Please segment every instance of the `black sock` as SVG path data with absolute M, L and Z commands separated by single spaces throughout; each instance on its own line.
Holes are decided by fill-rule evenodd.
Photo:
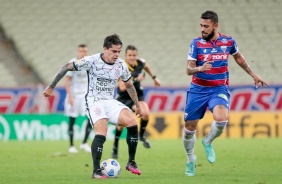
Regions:
M 128 149 L 129 157 L 129 161 L 135 160 L 136 148 L 137 148 L 138 140 L 138 128 L 136 124 L 135 126 L 127 127 L 127 136 L 126 140 L 127 138 Z
M 143 138 L 145 131 L 147 125 L 149 120 L 146 120 L 140 119 L 140 129 L 139 134 L 140 138 Z
M 103 149 L 103 145 L 106 140 L 106 137 L 102 135 L 95 135 L 95 136 L 92 142 L 91 148 L 92 158 L 93 162 L 94 172 L 98 169 L 100 168 L 100 162 L 102 155 Z
M 120 136 L 122 132 L 122 130 L 120 131 L 117 126 L 115 134 L 114 147 L 118 149 L 118 145 Z
M 70 117 L 69 120 L 69 125 L 68 132 L 70 140 L 70 146 L 73 146 L 73 138 L 74 136 L 73 127 L 75 123 L 75 119 L 77 118 Z
M 89 118 L 87 124 L 85 131 L 85 135 L 83 140 L 83 144 L 86 143 L 90 133 L 92 129 L 92 127 L 90 123 Z

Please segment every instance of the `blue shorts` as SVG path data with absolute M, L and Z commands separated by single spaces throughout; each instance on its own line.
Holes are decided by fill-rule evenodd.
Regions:
M 202 119 L 208 107 L 211 112 L 213 112 L 213 108 L 217 105 L 221 105 L 225 106 L 229 111 L 230 107 L 230 95 L 228 91 L 229 90 L 225 90 L 221 89 L 223 90 L 218 90 L 213 92 L 205 93 L 195 93 L 187 91 L 186 102 L 186 106 L 184 112 L 184 121 Z

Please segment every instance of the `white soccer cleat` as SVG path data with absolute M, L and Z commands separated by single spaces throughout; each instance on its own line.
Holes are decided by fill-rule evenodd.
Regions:
M 69 146 L 69 153 L 78 153 L 78 151 L 75 146 L 71 146 L 70 148 Z
M 84 150 L 86 152 L 91 152 L 91 150 L 90 146 L 86 143 L 80 145 L 80 149 Z

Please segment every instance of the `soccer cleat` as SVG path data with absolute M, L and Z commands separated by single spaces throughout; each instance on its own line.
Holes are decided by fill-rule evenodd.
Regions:
M 128 162 L 126 166 L 126 170 L 131 171 L 132 174 L 135 174 L 140 175 L 141 173 L 141 172 L 138 168 L 136 163 L 133 159 L 132 161 Z
M 185 174 L 188 176 L 195 176 L 195 171 L 197 158 L 194 154 L 194 162 L 187 162 L 186 166 L 186 170 Z
M 118 150 L 114 145 L 112 152 L 112 158 L 117 159 L 118 159 Z
M 214 150 L 211 144 L 206 144 L 205 142 L 205 138 L 203 138 L 202 141 L 202 143 L 204 147 L 206 154 L 206 156 L 209 162 L 213 164 L 216 160 L 216 158 Z
M 80 149 L 84 150 L 86 152 L 91 152 L 91 149 L 87 143 L 82 144 L 80 145 Z
M 68 149 L 69 153 L 78 153 L 78 151 L 75 146 L 73 146 L 69 147 L 69 151 Z
M 97 169 L 94 173 L 93 171 L 92 178 L 97 179 L 105 179 L 108 177 L 102 173 L 101 170 L 102 169 Z
M 144 137 L 143 138 L 139 138 L 141 139 L 139 140 L 143 142 L 143 146 L 146 148 L 151 148 L 150 142 Z

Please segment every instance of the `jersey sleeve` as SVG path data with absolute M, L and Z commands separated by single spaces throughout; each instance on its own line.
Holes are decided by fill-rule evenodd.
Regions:
M 93 62 L 93 58 L 91 56 L 87 56 L 81 59 L 79 59 L 73 62 L 74 66 L 77 71 L 88 71 L 91 67 Z
M 235 40 L 233 38 L 232 40 L 232 44 L 230 52 L 231 55 L 233 55 L 239 52 L 239 50 Z
M 122 64 L 122 73 L 121 77 L 122 81 L 127 82 L 129 79 L 130 81 L 131 75 L 131 73 L 130 73 L 128 68 L 126 64 L 125 63 L 124 61 Z
M 197 50 L 196 40 L 194 39 L 193 39 L 190 45 L 190 50 L 189 51 L 188 58 L 186 59 L 191 60 L 197 60 L 197 53 L 198 55 Z

